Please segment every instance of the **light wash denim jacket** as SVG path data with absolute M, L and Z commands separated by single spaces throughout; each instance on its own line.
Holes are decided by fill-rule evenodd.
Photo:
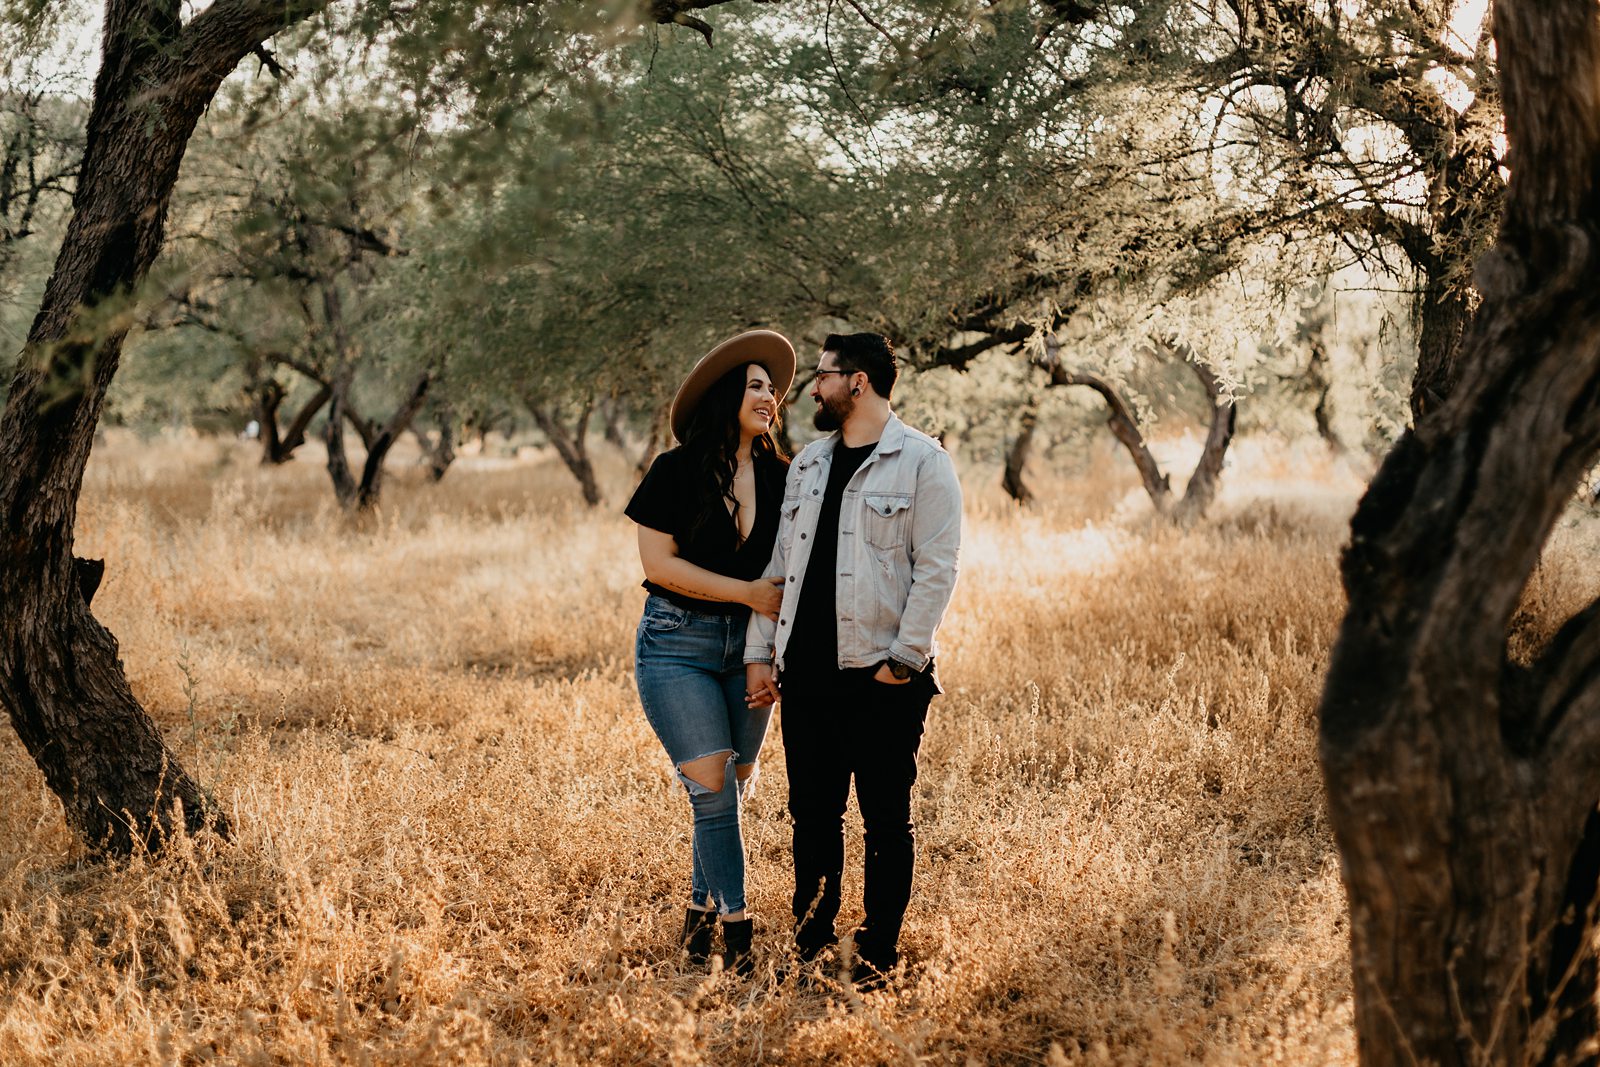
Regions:
M 951 458 L 935 440 L 891 415 L 875 448 L 847 484 L 840 509 L 837 583 L 838 665 L 842 668 L 874 666 L 890 657 L 922 671 L 936 652 L 935 636 L 956 583 L 961 525 L 961 489 Z M 753 613 L 747 631 L 745 663 L 775 662 L 780 672 L 803 585 L 833 455 L 841 434 L 836 432 L 805 447 L 789 467 L 773 556 L 764 575 L 786 577 L 778 622 Z

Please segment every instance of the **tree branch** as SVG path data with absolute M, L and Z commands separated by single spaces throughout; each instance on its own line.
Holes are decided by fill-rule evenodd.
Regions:
M 177 51 L 181 77 L 219 80 L 233 70 L 244 57 L 253 53 L 267 40 L 324 9 L 331 0 L 216 0 L 193 18 L 182 31 Z
M 1095 375 L 1069 371 L 1052 358 L 1039 363 L 1050 373 L 1050 386 L 1085 386 L 1100 394 L 1109 411 L 1107 423 L 1113 434 L 1128 452 L 1140 475 L 1143 486 L 1158 512 L 1165 514 L 1171 502 L 1171 488 L 1169 479 L 1161 470 L 1143 437 L 1133 413 L 1119 393 L 1109 382 Z
M 329 386 L 329 379 L 327 374 L 318 368 L 290 354 L 275 350 L 268 350 L 260 353 L 263 359 L 296 371 L 320 385 Z

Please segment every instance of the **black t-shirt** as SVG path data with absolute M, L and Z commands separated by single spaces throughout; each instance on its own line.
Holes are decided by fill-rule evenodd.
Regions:
M 803 580 L 792 633 L 785 651 L 786 670 L 793 671 L 797 666 L 837 668 L 838 640 L 836 593 L 838 556 L 838 528 L 844 491 L 850 479 L 876 448 L 877 441 L 855 448 L 846 448 L 841 441 L 835 445 L 827 484 L 821 504 L 811 553 Z
M 750 536 L 740 545 L 735 519 L 721 503 L 696 529 L 704 493 L 697 483 L 706 476 L 695 469 L 680 447 L 658 455 L 625 508 L 625 514 L 636 523 L 674 536 L 680 558 L 715 573 L 748 581 L 761 577 L 770 560 L 779 524 L 779 514 L 787 468 L 786 462 L 771 456 L 755 457 L 756 516 Z M 646 580 L 643 588 L 691 611 L 725 614 L 748 610 L 745 605 L 699 599 L 660 587 Z

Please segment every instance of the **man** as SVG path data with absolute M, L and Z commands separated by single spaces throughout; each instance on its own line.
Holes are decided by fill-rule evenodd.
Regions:
M 780 694 L 793 827 L 795 941 L 804 960 L 814 959 L 835 943 L 844 855 L 843 820 L 853 775 L 865 833 L 864 922 L 856 934 L 857 963 L 852 976 L 861 985 L 878 986 L 898 962 L 898 939 L 911 892 L 914 855 L 911 796 L 927 708 L 937 692 L 934 638 L 956 584 L 962 496 L 951 459 L 934 439 L 905 425 L 889 408 L 898 369 L 892 347 L 880 334 L 862 333 L 826 338 L 811 390 L 816 428 L 833 433 L 801 450 L 788 472 L 776 546 L 766 576 L 785 580 L 778 620 L 753 614 L 746 636 L 747 690 L 751 706 L 767 706 Z

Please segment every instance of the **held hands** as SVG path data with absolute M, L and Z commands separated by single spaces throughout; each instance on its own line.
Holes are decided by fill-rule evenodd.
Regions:
M 782 600 L 784 580 L 780 575 L 768 578 L 763 578 L 747 583 L 747 596 L 745 602 L 757 613 L 776 622 Z
M 746 664 L 746 687 L 747 705 L 752 709 L 769 707 L 781 698 L 772 664 L 762 663 Z

